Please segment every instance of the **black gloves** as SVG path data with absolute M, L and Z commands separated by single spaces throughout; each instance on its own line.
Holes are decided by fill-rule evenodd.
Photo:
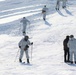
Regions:
M 27 44 L 24 49 L 25 51 L 28 50 L 29 46 Z
M 21 46 L 18 47 L 21 48 Z
M 29 47 L 27 44 L 25 48 L 28 49 Z
M 22 32 L 25 33 L 25 31 Z
M 33 42 L 30 44 L 33 45 Z

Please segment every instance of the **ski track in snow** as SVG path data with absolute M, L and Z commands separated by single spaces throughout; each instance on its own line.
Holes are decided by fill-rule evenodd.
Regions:
M 9 4 L 9 5 L 11 6 L 9 8 L 7 5 L 5 10 L 5 6 L 3 7 L 1 8 L 0 17 L 0 41 L 1 39 L 0 46 L 0 75 L 75 75 L 76 73 L 76 65 L 74 64 L 72 65 L 67 63 L 67 64 L 63 62 L 63 46 L 62 42 L 64 39 L 66 35 L 74 34 L 76 38 L 76 19 L 76 8 L 71 6 L 66 9 L 59 11 L 56 12 L 55 10 L 52 11 L 56 13 L 51 14 L 47 13 L 47 20 L 44 22 L 42 19 L 42 15 L 40 11 L 44 4 L 52 2 L 53 4 L 53 1 L 49 0 L 42 0 L 40 1 L 44 3 L 39 5 L 38 6 L 39 1 L 36 2 L 36 4 L 32 5 L 27 5 L 28 4 L 33 4 L 34 2 L 33 0 L 26 0 L 27 4 L 26 2 L 26 6 L 25 7 L 23 2 L 25 2 L 24 0 L 15 1 L 8 0 L 4 1 L 1 1 L 0 6 L 5 5 Z M 27 32 L 31 39 L 30 40 L 34 42 L 33 49 L 33 51 L 32 62 L 30 57 L 30 63 L 32 64 L 24 64 L 18 63 L 19 52 L 17 58 L 16 57 L 17 53 L 19 50 L 18 46 L 18 42 L 23 38 L 22 33 L 21 34 L 22 27 L 19 21 L 24 16 L 26 16 L 31 22 L 31 24 L 28 28 Z M 74 3 L 70 1 L 69 5 L 70 4 L 75 4 L 76 1 L 74 0 Z M 24 55 L 23 61 L 27 62 L 26 61 L 26 59 Z M 31 46 L 29 49 L 29 53 L 31 54 Z M 15 7 L 15 5 L 17 5 L 20 7 Z M 27 2 L 30 1 L 30 3 Z M 12 5 L 10 5 L 10 4 L 14 4 Z M 3 10 L 1 9 L 3 8 Z M 50 10 L 52 10 L 51 8 Z

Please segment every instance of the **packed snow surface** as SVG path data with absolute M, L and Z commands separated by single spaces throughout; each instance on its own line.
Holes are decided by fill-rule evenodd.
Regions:
M 75 64 L 71 65 L 67 63 L 64 63 L 64 59 L 63 42 L 64 38 L 65 40 L 66 35 L 70 35 L 73 34 L 76 38 L 76 1 L 74 0 L 68 0 L 67 5 L 67 9 L 64 9 L 60 8 L 60 11 L 56 11 L 55 8 L 56 0 L 0 0 L 0 75 L 76 75 L 76 66 Z M 29 21 L 30 19 L 31 24 L 27 26 L 27 35 L 29 35 L 30 39 L 30 41 L 34 43 L 32 47 L 31 45 L 29 49 L 30 60 L 30 64 L 22 64 L 18 62 L 19 57 L 19 53 L 20 49 L 18 48 L 18 44 L 21 39 L 23 38 L 22 31 L 22 25 L 20 22 L 20 20 L 25 16 Z M 45 4 L 46 4 L 48 8 L 47 17 L 46 21 L 43 21 L 42 16 L 41 10 Z M 26 61 L 26 58 L 24 54 L 23 61 L 27 62 Z M 32 55 L 31 57 L 31 53 L 32 51 Z

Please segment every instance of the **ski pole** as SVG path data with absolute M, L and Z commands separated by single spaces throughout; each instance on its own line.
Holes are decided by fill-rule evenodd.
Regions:
M 33 49 L 33 45 L 31 45 L 31 62 L 32 60 L 32 55 Z
M 18 49 L 14 62 L 16 62 L 17 57 L 19 52 L 19 49 Z

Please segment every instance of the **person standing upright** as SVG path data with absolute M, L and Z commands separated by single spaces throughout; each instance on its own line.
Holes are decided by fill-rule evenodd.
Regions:
M 62 8 L 66 8 L 66 4 L 67 0 L 57 0 L 56 4 L 56 8 L 54 9 L 59 10 L 60 9 L 61 1 L 62 3 Z
M 29 38 L 28 36 L 25 36 L 19 43 L 18 45 L 20 49 L 20 50 L 19 62 L 22 62 L 22 59 L 25 51 L 25 54 L 27 59 L 27 63 L 31 63 L 29 61 L 29 56 L 28 51 L 29 45 L 33 45 L 33 42 L 30 43 Z
M 69 47 L 68 46 L 69 36 L 67 35 L 63 42 L 64 52 L 64 62 L 69 62 Z
M 42 10 L 43 18 L 44 22 L 46 19 L 46 14 L 48 9 L 45 4 Z
M 56 5 L 56 10 L 59 10 L 60 6 L 60 0 L 57 0 Z
M 66 8 L 66 4 L 67 0 L 63 0 L 62 3 L 62 8 Z
M 23 23 L 23 30 L 22 30 L 24 37 L 26 34 L 27 26 L 28 22 L 30 25 L 30 21 L 28 20 L 27 20 L 24 16 L 20 22 Z
M 74 62 L 76 65 L 76 38 L 75 40 L 74 35 L 70 35 L 70 38 L 68 44 L 70 55 L 70 63 L 73 64 L 73 55 L 74 57 Z

